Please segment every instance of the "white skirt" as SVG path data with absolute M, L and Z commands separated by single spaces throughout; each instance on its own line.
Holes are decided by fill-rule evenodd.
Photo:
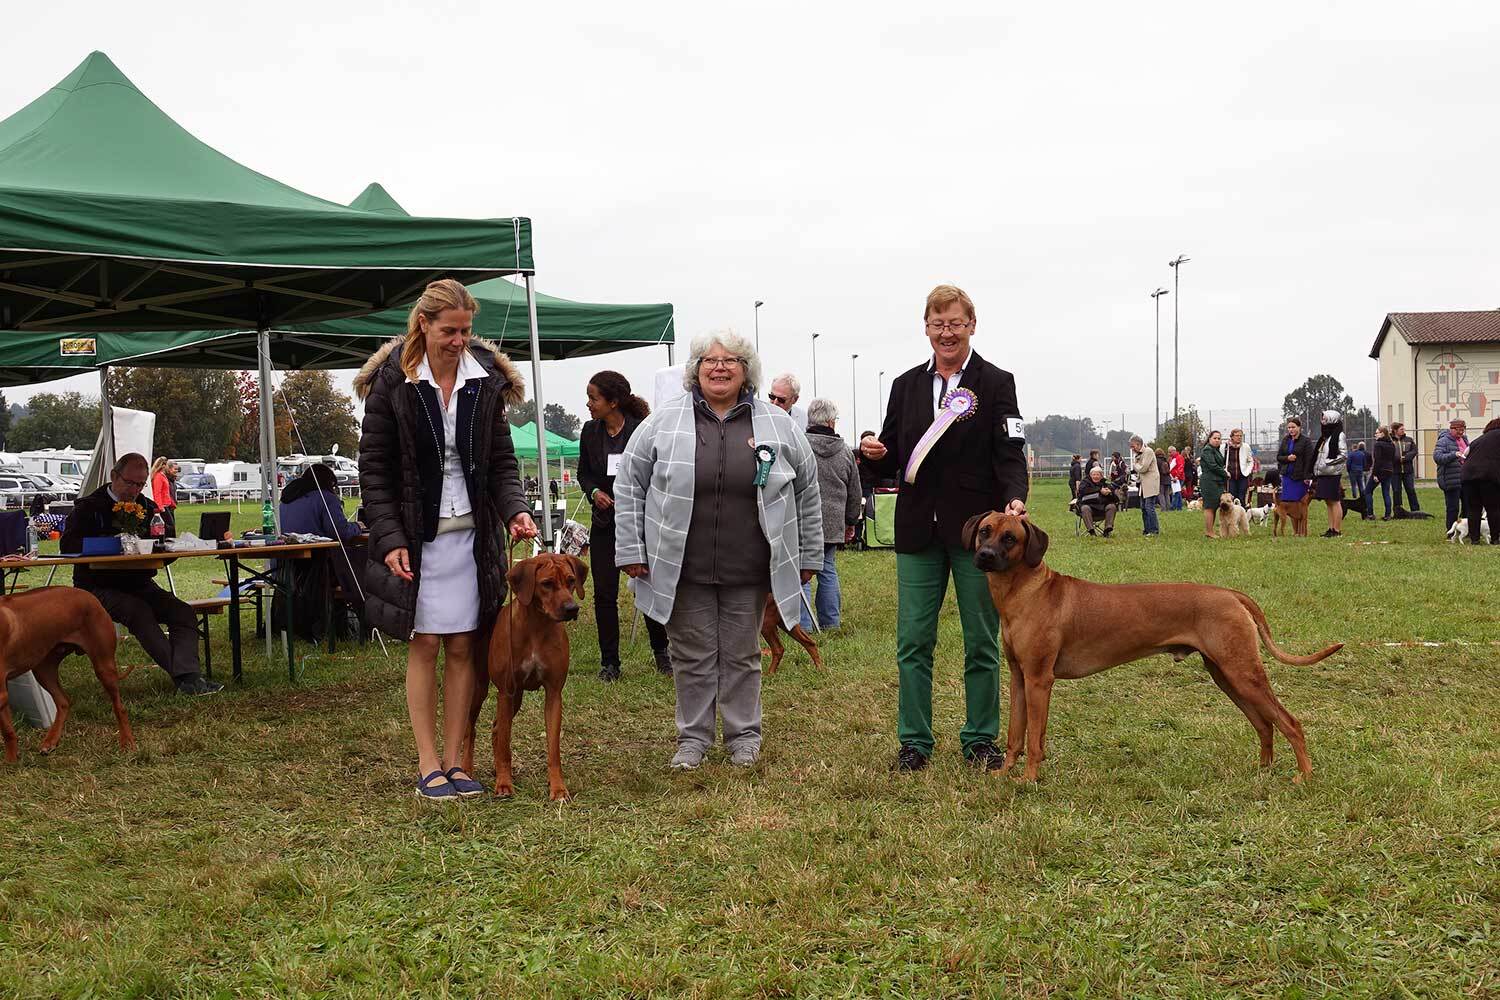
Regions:
M 422 546 L 414 626 L 416 633 L 446 635 L 473 631 L 478 627 L 479 599 L 477 584 L 477 569 L 474 557 L 475 531 L 471 528 L 441 533 Z

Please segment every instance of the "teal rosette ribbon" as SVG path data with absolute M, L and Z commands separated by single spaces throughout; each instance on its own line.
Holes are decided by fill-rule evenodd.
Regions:
M 762 488 L 767 484 L 770 471 L 774 463 L 776 455 L 776 448 L 769 444 L 759 444 L 755 446 L 756 470 L 753 485 Z

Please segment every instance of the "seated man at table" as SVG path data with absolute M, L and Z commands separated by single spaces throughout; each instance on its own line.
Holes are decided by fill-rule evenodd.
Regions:
M 1104 477 L 1102 467 L 1095 465 L 1090 469 L 1089 478 L 1080 485 L 1078 498 L 1079 512 L 1090 535 L 1096 534 L 1095 521 L 1102 517 L 1104 522 L 1103 536 L 1111 536 L 1119 502 L 1119 494 L 1113 484 Z
M 155 569 L 106 569 L 81 564 L 74 567 L 74 586 L 94 594 L 114 621 L 124 624 L 150 657 L 168 673 L 181 695 L 205 695 L 222 691 L 222 685 L 204 678 L 200 672 L 195 614 L 190 606 L 154 583 Z M 114 504 L 131 501 L 144 506 L 147 524 L 158 509 L 151 499 L 140 495 L 149 474 L 149 464 L 142 454 L 133 453 L 121 456 L 111 469 L 109 484 L 78 500 L 69 516 L 60 543 L 60 553 L 71 555 L 82 552 L 82 538 L 116 536 Z

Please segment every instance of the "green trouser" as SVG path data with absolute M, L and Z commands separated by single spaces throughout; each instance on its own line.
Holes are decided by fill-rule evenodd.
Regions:
M 999 732 L 999 615 L 990 595 L 985 574 L 974 566 L 971 553 L 935 541 L 918 553 L 897 553 L 898 594 L 897 661 L 899 674 L 898 735 L 901 745 L 911 745 L 929 757 L 933 751 L 932 712 L 933 655 L 937 637 L 939 613 L 946 595 L 950 569 L 957 598 L 965 650 L 964 674 L 966 722 L 960 733 L 960 745 L 965 752 L 979 742 L 995 743 Z

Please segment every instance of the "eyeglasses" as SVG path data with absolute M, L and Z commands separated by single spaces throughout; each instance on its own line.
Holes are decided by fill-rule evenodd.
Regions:
M 778 405 L 791 402 L 789 398 L 784 396 L 780 396 L 774 393 L 768 393 L 768 399 L 772 402 Z
M 122 478 L 121 480 L 122 484 L 138 489 L 143 489 L 146 484 L 145 482 Z
M 973 321 L 958 321 L 946 323 L 928 321 L 926 324 L 927 330 L 940 333 L 948 331 L 958 332 L 974 325 Z
M 741 366 L 745 364 L 746 360 L 740 357 L 703 357 L 700 362 L 701 366 L 711 369 L 732 369 L 737 366 Z

